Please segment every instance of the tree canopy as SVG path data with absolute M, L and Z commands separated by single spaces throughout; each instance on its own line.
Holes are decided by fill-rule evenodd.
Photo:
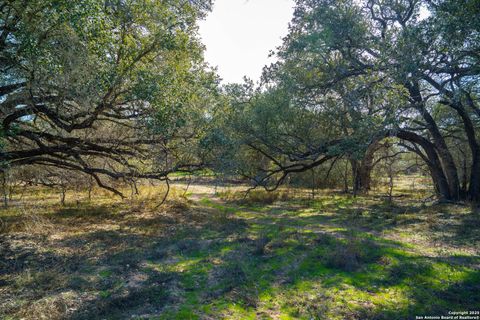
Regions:
M 94 177 L 99 184 L 117 192 L 102 182 L 101 176 L 117 179 L 146 178 L 164 179 L 171 172 L 196 169 L 202 165 L 202 159 L 194 146 L 207 122 L 204 115 L 216 90 L 216 78 L 203 61 L 203 47 L 198 39 L 196 22 L 210 7 L 210 1 L 103 1 L 93 0 L 71 1 L 54 0 L 48 1 L 8 1 L 0 3 L 0 66 L 1 70 L 0 83 L 1 134 L 2 140 L 1 160 L 4 166 L 43 165 L 81 171 Z
M 357 188 L 368 186 L 365 160 L 370 157 L 376 143 L 387 137 L 397 137 L 403 149 L 419 155 L 428 167 L 440 198 L 450 200 L 464 198 L 478 200 L 480 196 L 480 172 L 478 139 L 479 109 L 479 56 L 480 48 L 478 18 L 480 7 L 478 1 L 424 1 L 418 0 L 386 1 L 366 0 L 362 1 L 298 0 L 289 33 L 277 51 L 278 62 L 265 68 L 262 85 L 247 103 L 237 98 L 237 121 L 245 118 L 239 139 L 265 160 L 252 177 L 259 185 L 276 187 L 291 173 L 308 170 L 329 160 L 345 157 L 352 163 Z M 458 159 L 456 147 L 461 144 L 470 149 Z M 460 163 L 469 163 L 460 169 Z
M 371 170 L 377 162 L 374 158 L 384 139 L 394 138 L 400 153 L 411 152 L 421 159 L 429 171 L 438 197 L 444 200 L 480 200 L 479 91 L 479 2 L 474 0 L 340 0 L 296 0 L 294 16 L 282 45 L 275 51 L 277 62 L 265 68 L 260 83 L 231 84 L 220 87 L 217 76 L 203 61 L 203 46 L 199 40 L 196 22 L 207 13 L 211 5 L 209 1 L 32 1 L 9 1 L 1 3 L 1 54 L 2 166 L 43 165 L 84 172 L 106 187 L 102 179 L 167 178 L 169 173 L 209 167 L 219 172 L 243 176 L 270 190 L 278 187 L 292 175 L 328 165 L 331 169 L 344 161 L 351 167 L 354 193 L 369 190 Z

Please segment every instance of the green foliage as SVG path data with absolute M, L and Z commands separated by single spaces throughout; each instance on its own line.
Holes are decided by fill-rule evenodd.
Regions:
M 462 166 L 463 175 L 473 172 L 469 181 L 464 183 L 463 190 L 467 192 L 467 184 L 475 186 L 480 174 L 478 147 L 478 120 L 479 110 L 478 51 L 480 43 L 477 19 L 479 1 L 410 1 L 298 0 L 288 34 L 277 51 L 278 62 L 265 68 L 260 85 L 256 88 L 252 81 L 224 87 L 224 94 L 231 108 L 222 109 L 227 114 L 212 138 L 224 152 L 217 154 L 217 169 L 246 177 L 256 185 L 272 190 L 289 180 L 292 175 L 331 165 L 338 166 L 346 161 L 351 163 L 351 180 L 355 190 L 358 186 L 360 172 L 370 147 L 387 137 L 398 136 L 402 131 L 402 147 L 419 155 L 431 172 L 437 193 L 444 198 L 457 198 L 460 189 L 457 168 Z M 451 194 L 440 190 L 439 181 L 446 181 Z M 456 150 L 460 142 L 469 147 L 469 153 Z M 471 197 L 480 196 L 480 186 L 476 192 Z M 344 172 L 342 181 L 350 180 Z M 462 132 L 453 138 L 451 132 Z M 338 179 L 338 167 L 333 169 Z
M 218 79 L 203 60 L 203 45 L 199 42 L 197 20 L 203 17 L 211 5 L 210 1 L 173 0 L 169 1 L 113 1 L 87 0 L 77 1 L 50 0 L 46 1 L 10 1 L 0 6 L 0 23 L 5 31 L 0 38 L 2 72 L 0 77 L 2 116 L 2 141 L 6 141 L 2 158 L 11 165 L 40 164 L 70 170 L 82 171 L 93 176 L 101 186 L 106 186 L 100 181 L 113 178 L 132 180 L 139 177 L 164 178 L 170 173 L 179 170 L 193 170 L 203 166 L 204 156 L 198 143 L 211 125 L 211 119 L 207 115 L 214 102 L 217 89 Z

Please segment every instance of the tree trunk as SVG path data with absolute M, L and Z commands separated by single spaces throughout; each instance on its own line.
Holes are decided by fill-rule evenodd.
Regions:
M 371 174 L 373 170 L 374 166 L 374 157 L 375 153 L 379 148 L 379 140 L 376 140 L 371 143 L 367 149 L 363 159 L 362 158 L 361 164 L 359 170 L 359 180 L 360 186 L 362 191 L 366 193 L 371 189 Z
M 460 185 L 456 166 L 452 156 L 442 135 L 441 134 L 435 121 L 425 107 L 425 103 L 421 94 L 418 82 L 407 85 L 410 95 L 416 104 L 416 108 L 426 122 L 428 130 L 432 136 L 434 145 L 441 160 L 441 165 L 442 167 L 448 182 L 449 196 L 448 200 L 458 201 L 460 197 Z
M 470 180 L 469 192 L 469 196 L 472 201 L 476 207 L 475 211 L 478 212 L 477 204 L 480 203 L 480 148 L 476 140 L 475 130 L 472 123 L 470 118 L 468 118 L 471 125 L 471 134 L 471 138 L 469 136 L 469 142 L 471 139 L 474 143 L 474 149 L 472 149 L 472 162 Z M 480 117 L 480 109 L 476 106 L 474 101 L 471 96 L 467 92 L 466 98 L 468 106 L 475 112 L 478 117 Z M 471 149 L 472 148 L 473 144 L 470 144 Z
M 434 144 L 425 138 L 416 134 L 415 133 L 403 130 L 395 131 L 395 135 L 399 138 L 413 143 L 421 146 L 424 151 L 426 156 L 419 152 L 419 154 L 424 160 L 428 165 L 435 188 L 440 200 L 453 200 L 450 191 L 450 187 L 446 176 L 443 170 L 441 162 Z
M 60 198 L 62 207 L 63 206 L 65 206 L 66 192 L 66 190 L 62 188 L 61 191 L 61 196 Z
M 379 144 L 378 145 L 379 140 L 376 140 L 370 144 L 366 151 L 362 160 L 360 161 L 351 159 L 352 169 L 354 180 L 353 185 L 354 189 L 354 193 L 367 193 L 371 188 L 371 175 L 374 165 L 374 161 L 373 163 L 375 152 L 378 150 Z
M 358 194 L 363 192 L 361 177 L 360 170 L 361 165 L 360 161 L 359 161 L 355 159 L 350 159 L 350 160 L 352 171 L 353 182 L 352 189 L 354 197 Z
M 475 203 L 480 202 L 480 148 L 477 142 L 475 134 L 475 128 L 468 114 L 460 103 L 449 103 L 450 106 L 455 109 L 461 118 L 463 122 L 465 131 L 468 141 L 472 156 L 471 172 L 467 198 L 471 201 Z
M 437 150 L 438 154 L 441 159 L 446 177 L 448 181 L 449 190 L 450 194 L 450 200 L 456 201 L 460 199 L 460 185 L 458 176 L 458 172 L 453 158 L 447 146 L 445 141 L 431 115 L 423 107 L 422 115 L 426 122 L 430 133 L 431 133 L 433 138 L 433 142 Z
M 352 171 L 354 175 L 354 180 L 353 187 L 355 193 L 368 193 L 371 187 L 371 175 L 372 167 L 368 164 L 366 164 L 362 161 L 352 160 Z
M 473 158 L 471 169 L 470 183 L 468 193 L 468 199 L 476 203 L 480 203 L 480 153 L 478 150 Z
M 463 197 L 466 197 L 468 188 L 468 179 L 467 175 L 468 171 L 467 156 L 463 150 L 459 149 L 459 150 L 462 154 L 462 175 L 461 188 L 461 192 Z

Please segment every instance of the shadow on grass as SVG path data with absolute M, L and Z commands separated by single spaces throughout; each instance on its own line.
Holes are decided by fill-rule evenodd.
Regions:
M 239 206 L 203 200 L 190 210 L 140 216 L 115 214 L 109 206 L 77 210 L 69 208 L 57 212 L 58 221 L 84 219 L 91 222 L 92 229 L 78 230 L 61 239 L 42 243 L 43 248 L 29 251 L 23 260 L 36 261 L 20 269 L 10 268 L 1 275 L 5 285 L 11 289 L 11 295 L 29 302 L 0 310 L 0 315 L 17 315 L 20 309 L 39 314 L 36 307 L 42 299 L 64 292 L 74 292 L 77 302 L 62 316 L 73 319 L 122 319 L 139 317 L 157 319 L 269 319 L 281 316 L 285 319 L 406 319 L 423 314 L 444 314 L 451 310 L 467 310 L 480 304 L 480 258 L 475 255 L 448 255 L 436 257 L 411 251 L 404 243 L 383 238 L 371 230 L 389 230 L 400 226 L 394 217 L 407 211 L 414 216 L 403 220 L 401 226 L 420 223 L 420 209 L 404 206 L 388 207 L 383 204 L 358 203 L 351 199 L 326 200 L 309 203 L 293 203 L 283 206 Z M 31 274 L 30 280 L 21 282 L 25 271 Z M 47 252 L 51 257 L 43 261 L 40 255 Z M 386 210 L 393 212 L 391 218 L 383 216 Z M 20 247 L 11 246 L 9 256 Z
M 106 205 L 100 206 L 88 205 L 90 206 L 72 207 L 63 207 L 57 210 L 52 214 L 52 218 L 57 219 L 84 219 L 88 218 L 97 219 L 111 217 L 112 215 L 112 207 Z

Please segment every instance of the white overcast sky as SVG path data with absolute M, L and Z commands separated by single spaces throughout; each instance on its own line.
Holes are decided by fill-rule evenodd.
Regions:
M 200 34 L 206 49 L 205 58 L 213 66 L 218 67 L 218 72 L 225 83 L 234 82 L 242 82 L 244 75 L 255 81 L 259 80 L 263 66 L 272 63 L 274 58 L 268 58 L 269 53 L 282 43 L 282 38 L 287 35 L 289 23 L 293 15 L 293 0 L 215 0 L 213 11 L 207 16 L 206 20 L 200 22 Z

